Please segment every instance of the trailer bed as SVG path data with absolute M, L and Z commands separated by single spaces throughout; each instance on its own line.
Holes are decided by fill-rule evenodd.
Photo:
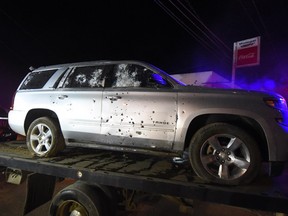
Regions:
M 252 184 L 245 186 L 222 186 L 205 183 L 194 174 L 191 169 L 188 161 L 181 163 L 175 163 L 171 157 L 159 157 L 134 153 L 115 152 L 91 149 L 79 148 L 66 148 L 59 156 L 50 158 L 33 158 L 28 151 L 23 141 L 12 141 L 8 142 L 0 143 L 0 166 L 15 168 L 31 172 L 65 178 L 71 178 L 77 180 L 81 180 L 89 184 L 98 184 L 147 192 L 175 196 L 187 199 L 192 199 L 241 207 L 266 211 L 288 213 L 288 169 L 286 168 L 282 176 L 276 178 L 272 178 L 263 174 Z

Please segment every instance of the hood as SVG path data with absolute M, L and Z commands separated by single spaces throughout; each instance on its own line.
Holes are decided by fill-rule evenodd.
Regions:
M 259 91 L 253 90 L 234 89 L 211 88 L 207 87 L 197 86 L 188 85 L 184 86 L 180 86 L 179 89 L 180 92 L 202 93 L 204 93 L 221 94 L 234 95 L 242 95 L 240 96 L 246 95 L 264 97 L 282 97 L 282 96 L 274 92 Z

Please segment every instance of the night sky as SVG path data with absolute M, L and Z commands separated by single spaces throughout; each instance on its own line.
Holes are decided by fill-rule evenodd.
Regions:
M 275 80 L 286 80 L 288 48 L 288 29 L 286 25 L 288 20 L 288 0 L 270 0 L 175 0 L 99 0 L 90 2 L 82 1 L 36 1 L 32 3 L 25 1 L 0 3 L 0 72 L 1 76 L 0 83 L 0 107 L 9 108 L 12 96 L 20 82 L 29 71 L 30 66 L 36 67 L 45 65 L 94 60 L 117 60 L 130 59 L 146 61 L 159 67 L 171 74 L 212 70 L 230 79 L 233 53 L 233 42 L 261 35 L 261 65 L 237 70 L 237 80 L 246 80 L 250 82 L 265 77 Z

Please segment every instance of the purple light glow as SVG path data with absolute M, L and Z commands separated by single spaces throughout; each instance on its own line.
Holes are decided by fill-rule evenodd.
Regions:
M 242 71 L 238 71 L 238 77 L 236 80 L 237 87 L 248 90 L 253 90 L 273 92 L 277 93 L 281 95 L 288 101 L 288 66 L 284 64 L 279 63 L 279 64 L 273 67 L 274 66 L 265 68 L 267 69 L 256 68 L 246 68 L 248 69 Z
M 242 89 L 251 90 L 264 91 L 273 92 L 277 93 L 281 95 L 288 101 L 288 82 L 283 81 L 285 80 L 279 81 L 269 78 L 264 77 L 264 78 L 258 80 L 254 82 L 250 83 L 243 81 L 237 83 L 237 86 Z

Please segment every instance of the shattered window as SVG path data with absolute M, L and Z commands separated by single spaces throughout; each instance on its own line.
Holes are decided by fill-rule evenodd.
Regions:
M 49 70 L 45 71 L 31 72 L 24 81 L 20 88 L 21 90 L 26 89 L 39 89 L 43 87 L 50 78 L 57 70 Z
M 112 87 L 136 87 L 155 88 L 163 88 L 171 87 L 169 83 L 160 75 L 153 72 L 147 68 L 144 67 L 140 65 L 126 64 L 120 64 L 115 66 L 114 71 L 114 76 L 113 74 L 111 78 L 112 80 Z
M 126 64 L 120 64 L 115 67 L 115 79 L 113 83 L 112 87 L 139 87 L 141 86 L 141 82 L 140 78 L 141 74 L 141 68 L 137 67 L 136 65 Z
M 88 66 L 86 67 L 82 67 L 74 68 L 70 75 L 69 76 L 66 80 L 64 84 L 64 88 L 99 88 L 104 87 L 105 78 L 104 73 L 104 66 Z

